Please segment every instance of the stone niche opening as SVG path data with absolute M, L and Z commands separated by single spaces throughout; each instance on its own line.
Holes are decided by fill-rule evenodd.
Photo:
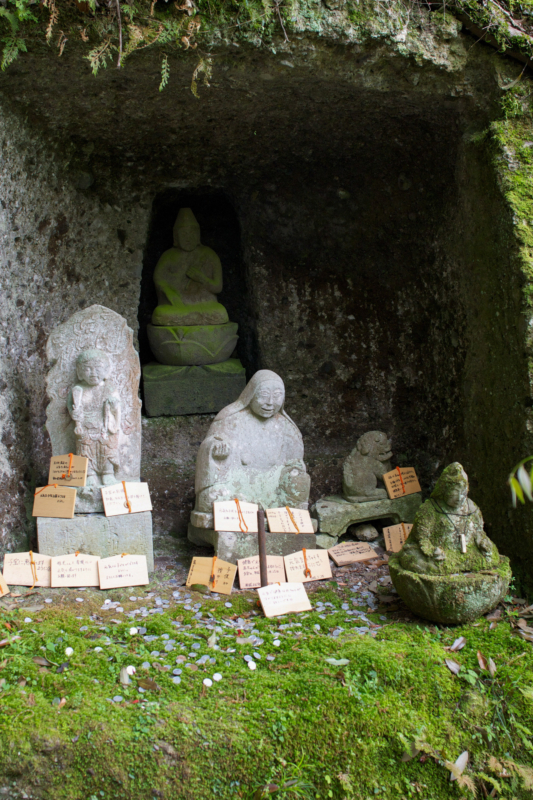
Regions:
M 228 311 L 230 321 L 237 322 L 239 339 L 232 357 L 240 359 L 249 377 L 257 370 L 257 349 L 254 322 L 250 307 L 248 287 L 243 260 L 239 220 L 230 199 L 224 192 L 206 189 L 190 190 L 169 189 L 160 193 L 154 198 L 146 247 L 144 254 L 138 317 L 139 352 L 142 366 L 155 361 L 148 342 L 147 327 L 157 303 L 157 297 L 153 279 L 154 270 L 161 255 L 173 245 L 173 228 L 179 209 L 185 207 L 191 208 L 200 225 L 202 243 L 213 249 L 221 260 L 223 272 L 223 289 L 218 298 Z

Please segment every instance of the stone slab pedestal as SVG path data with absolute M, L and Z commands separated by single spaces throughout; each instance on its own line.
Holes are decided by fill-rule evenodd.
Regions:
M 211 529 L 199 528 L 189 523 L 188 530 L 188 539 L 194 544 L 200 546 L 214 546 L 216 557 L 233 564 L 237 564 L 237 560 L 258 555 L 258 539 L 257 534 L 253 534 L 237 532 L 218 532 Z M 315 534 L 294 534 L 272 533 L 268 532 L 266 536 L 266 551 L 268 555 L 285 556 L 303 549 L 317 549 Z
M 65 519 L 37 517 L 38 552 L 51 556 L 56 556 L 73 553 L 77 551 L 87 554 L 99 556 L 103 558 L 124 553 L 146 556 L 149 573 L 154 570 L 152 531 L 152 513 L 148 511 L 127 515 L 109 517 L 96 513 L 76 516 L 72 519 Z
M 381 499 L 367 502 L 351 503 L 339 496 L 331 496 L 325 497 L 316 502 L 311 511 L 318 520 L 320 537 L 318 542 L 319 546 L 325 549 L 333 546 L 352 524 L 361 523 L 383 518 L 392 519 L 394 524 L 404 523 L 412 523 L 416 513 L 422 502 L 422 493 L 416 493 L 392 500 L 388 499 Z
M 229 359 L 221 363 L 201 366 L 167 366 L 153 362 L 143 367 L 143 382 L 146 411 L 149 417 L 187 415 L 207 413 L 215 413 L 236 400 L 245 387 L 246 383 L 245 370 L 239 359 Z

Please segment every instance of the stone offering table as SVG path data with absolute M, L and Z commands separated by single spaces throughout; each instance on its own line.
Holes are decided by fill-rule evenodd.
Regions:
M 385 499 L 352 503 L 339 496 L 330 496 L 320 499 L 311 509 L 312 515 L 318 520 L 319 532 L 317 539 L 317 546 L 326 549 L 335 545 L 340 537 L 345 533 L 350 525 L 383 518 L 392 519 L 395 525 L 401 522 L 412 523 L 416 513 L 422 502 L 422 497 L 420 493 L 415 493 L 395 500 Z

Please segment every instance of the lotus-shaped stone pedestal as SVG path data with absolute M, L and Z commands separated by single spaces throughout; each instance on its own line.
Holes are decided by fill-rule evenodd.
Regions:
M 150 323 L 147 327 L 148 338 L 152 352 L 159 363 L 172 366 L 199 366 L 219 363 L 229 359 L 236 345 L 238 338 L 237 333 L 238 323 L 229 322 L 221 325 L 169 326 L 155 326 Z

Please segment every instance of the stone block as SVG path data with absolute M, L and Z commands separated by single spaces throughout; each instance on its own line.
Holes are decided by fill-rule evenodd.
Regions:
M 321 547 L 326 543 L 324 535 L 331 537 L 331 543 L 329 547 L 333 546 L 346 531 L 350 525 L 380 519 L 392 519 L 393 523 L 397 525 L 401 522 L 412 523 L 416 513 L 422 502 L 421 492 L 392 500 L 388 499 L 381 499 L 365 502 L 351 503 L 339 496 L 333 496 L 325 497 L 316 502 L 312 509 L 312 514 L 318 519 Z
M 245 370 L 238 358 L 216 364 L 200 366 L 166 366 L 153 362 L 143 367 L 143 382 L 146 410 L 149 417 L 186 415 L 210 413 L 216 413 L 239 397 L 246 384 Z
M 152 513 L 148 511 L 127 515 L 121 515 L 113 517 L 106 517 L 102 514 L 77 515 L 72 519 L 64 519 L 37 517 L 38 552 L 51 556 L 69 554 L 77 551 L 102 557 L 107 557 L 123 553 L 146 556 L 149 572 L 154 570 L 152 534 Z
M 188 539 L 194 544 L 200 546 L 214 546 L 216 556 L 221 559 L 230 563 L 236 564 L 238 559 L 245 558 L 258 555 L 258 541 L 257 534 L 234 532 L 217 531 L 199 528 L 189 523 L 188 532 Z M 315 534 L 298 534 L 266 533 L 266 551 L 268 555 L 285 556 L 303 549 L 317 549 Z

